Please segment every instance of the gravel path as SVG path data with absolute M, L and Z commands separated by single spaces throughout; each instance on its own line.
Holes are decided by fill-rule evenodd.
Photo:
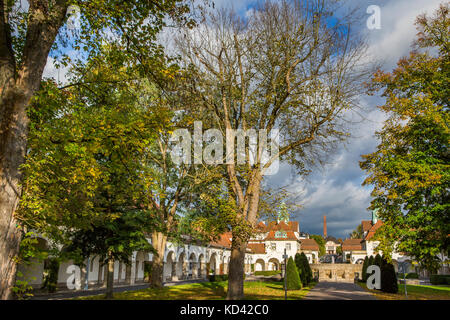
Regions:
M 352 283 L 326 282 L 320 282 L 303 298 L 306 300 L 376 300 L 375 296 L 369 292 L 368 292 L 356 284 Z

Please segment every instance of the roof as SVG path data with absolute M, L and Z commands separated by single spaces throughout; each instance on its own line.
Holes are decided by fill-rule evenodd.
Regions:
M 362 247 L 362 243 L 363 239 L 345 239 L 342 245 L 342 250 L 345 251 L 354 251 L 363 250 Z
M 301 250 L 306 250 L 319 251 L 319 246 L 315 240 L 313 239 L 302 239 L 300 240 L 301 244 Z
M 247 247 L 251 250 L 252 253 L 259 254 L 265 254 L 265 247 L 264 243 L 248 243 Z
M 265 240 L 278 241 L 297 241 L 298 239 L 294 233 L 295 232 L 291 231 L 278 230 L 276 231 L 270 231 L 268 235 L 266 236 Z
M 266 232 L 283 230 L 286 231 L 299 232 L 299 223 L 296 221 L 290 221 L 286 223 L 282 221 L 278 223 L 273 221 L 266 224 L 262 222 L 260 222 L 257 226 L 262 232 Z
M 368 232 L 364 240 L 369 240 L 374 236 L 376 232 L 383 224 L 384 223 L 380 220 L 378 220 L 368 231 Z
M 232 248 L 231 247 L 232 232 L 227 232 L 220 235 L 218 240 L 214 241 L 211 242 L 211 246 L 218 247 Z
M 369 231 L 372 226 L 372 221 L 368 220 L 363 220 L 361 223 L 363 232 Z

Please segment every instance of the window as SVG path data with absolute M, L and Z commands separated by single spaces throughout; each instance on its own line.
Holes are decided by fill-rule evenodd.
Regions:
M 276 243 L 271 243 L 270 246 L 271 250 L 275 250 L 276 252 Z
M 286 250 L 291 250 L 291 244 L 290 243 L 286 243 Z

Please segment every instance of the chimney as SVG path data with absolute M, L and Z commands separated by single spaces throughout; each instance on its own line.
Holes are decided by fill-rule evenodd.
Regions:
M 327 236 L 327 229 L 326 220 L 326 216 L 324 215 L 323 230 L 323 234 L 325 239 Z

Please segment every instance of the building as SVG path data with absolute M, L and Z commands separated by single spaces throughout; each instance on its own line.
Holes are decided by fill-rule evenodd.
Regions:
M 294 257 L 296 253 L 304 252 L 311 264 L 318 261 L 319 245 L 312 239 L 308 239 L 307 235 L 300 233 L 298 222 L 285 219 L 274 222 L 260 222 L 254 235 L 248 243 L 244 264 L 244 271 L 248 274 L 256 271 L 281 270 L 284 261 L 283 257 L 285 249 L 288 256 Z M 189 237 L 183 237 L 183 243 L 168 241 L 166 245 L 163 261 L 163 281 L 167 282 L 181 280 L 206 278 L 208 274 L 227 274 L 231 255 L 232 232 L 226 232 L 216 240 L 207 244 L 203 244 Z M 138 251 L 131 256 L 129 265 L 116 261 L 114 265 L 114 281 L 118 284 L 133 284 L 145 281 L 145 264 L 151 264 L 153 253 Z M 91 257 L 84 261 L 86 267 L 81 268 L 81 283 L 85 283 L 87 277 L 89 285 L 105 285 L 107 266 L 100 266 L 99 257 Z M 42 286 L 45 263 L 36 263 L 29 267 L 20 267 L 21 272 L 33 287 L 38 288 Z M 67 281 L 73 272 L 70 266 L 74 264 L 71 260 L 60 264 L 58 272 L 58 283 L 59 287 L 65 287 Z M 44 249 L 48 246 L 47 240 L 41 237 L 38 244 Z M 148 238 L 149 244 L 152 240 Z

